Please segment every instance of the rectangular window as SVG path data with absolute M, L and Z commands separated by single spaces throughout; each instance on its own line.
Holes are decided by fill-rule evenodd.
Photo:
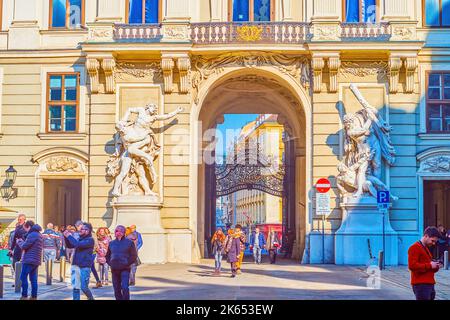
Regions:
M 127 8 L 126 6 L 127 14 L 127 23 L 132 24 L 146 24 L 159 23 L 161 14 L 160 4 L 160 0 L 127 0 Z
M 450 27 L 450 0 L 423 0 L 423 14 L 424 20 L 423 22 L 424 26 L 433 27 Z
M 434 72 L 427 75 L 427 90 L 426 94 L 427 112 L 427 131 L 433 133 L 450 133 L 450 72 L 446 73 L 442 72 Z
M 261 22 L 268 21 L 272 21 L 274 17 L 274 0 L 229 0 L 229 20 L 236 22 L 243 22 L 256 21 Z
M 84 23 L 84 16 L 85 0 L 50 0 L 50 20 L 49 24 L 51 28 L 71 28 L 69 29 L 80 28 Z
M 79 85 L 80 73 L 54 74 L 52 73 L 48 75 L 47 124 L 47 132 L 78 132 L 78 126 L 79 93 L 80 87 Z
M 344 21 L 350 23 L 376 23 L 377 19 L 378 9 L 378 0 L 343 0 L 343 5 L 344 11 L 343 13 L 344 17 Z

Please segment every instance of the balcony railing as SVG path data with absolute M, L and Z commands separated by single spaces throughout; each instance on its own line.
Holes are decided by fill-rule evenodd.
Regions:
M 305 43 L 310 32 L 310 24 L 299 22 L 253 22 L 244 23 L 234 22 L 219 22 L 217 23 L 195 23 L 191 24 L 191 41 L 196 44 L 216 44 L 239 43 L 299 43 Z
M 391 35 L 391 28 L 389 22 L 382 22 L 377 24 L 361 23 L 341 23 L 341 40 L 388 40 Z
M 157 24 L 143 24 L 139 25 L 131 24 L 116 24 L 114 30 L 114 40 L 156 40 L 162 38 L 161 25 Z
M 272 44 L 301 44 L 310 40 L 312 36 L 310 23 L 300 22 L 218 22 L 216 23 L 194 23 L 190 24 L 190 40 L 195 44 L 237 44 L 241 43 Z M 340 37 L 342 41 L 387 41 L 391 36 L 391 26 L 387 21 L 375 24 L 361 23 L 341 23 L 340 28 Z M 130 24 L 116 24 L 114 30 L 114 40 L 118 41 L 122 40 L 127 41 L 158 41 L 163 37 L 161 24 L 144 24 L 140 25 Z

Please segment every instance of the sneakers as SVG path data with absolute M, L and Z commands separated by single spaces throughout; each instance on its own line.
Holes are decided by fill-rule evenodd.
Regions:
M 237 271 L 237 274 L 242 274 L 241 270 L 239 268 Z
M 94 289 L 101 288 L 102 287 L 102 283 L 100 282 L 101 281 L 97 282 L 95 287 L 94 288 Z
M 233 274 L 232 273 L 231 278 L 235 278 L 236 276 L 237 275 Z

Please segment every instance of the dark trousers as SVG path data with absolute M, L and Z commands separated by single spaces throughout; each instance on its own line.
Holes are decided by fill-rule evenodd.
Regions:
M 230 263 L 231 265 L 231 269 L 232 275 L 236 275 L 237 273 L 237 262 L 232 262 Z
M 416 297 L 416 300 L 434 300 L 435 298 L 436 293 L 433 284 L 417 284 L 412 286 L 413 287 L 413 291 Z
M 100 279 L 97 271 L 96 270 L 95 266 L 95 262 L 93 262 L 91 267 L 91 271 L 93 274 L 96 281 L 96 282 L 100 282 Z
M 112 279 L 114 291 L 115 296 L 116 300 L 130 300 L 129 286 L 130 270 L 131 269 L 127 269 L 123 270 L 112 270 Z
M 272 264 L 276 263 L 277 250 L 275 249 L 270 249 L 269 252 L 270 263 Z
M 36 298 L 38 293 L 38 265 L 26 264 L 26 263 L 22 265 L 22 270 L 20 278 L 22 283 L 22 297 L 27 297 L 28 295 L 28 277 L 29 277 L 31 284 L 31 297 Z

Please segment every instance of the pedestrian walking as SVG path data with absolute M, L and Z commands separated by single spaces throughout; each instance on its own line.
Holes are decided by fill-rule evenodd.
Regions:
M 292 256 L 293 247 L 295 239 L 295 235 L 292 229 L 288 228 L 286 236 L 286 249 L 284 257 L 286 259 L 291 258 Z
M 57 253 L 59 250 L 59 246 L 60 236 L 54 231 L 54 227 L 52 223 L 48 223 L 47 226 L 46 230 L 44 231 L 42 235 L 43 239 L 43 260 L 45 264 L 46 272 L 49 273 L 47 262 L 50 261 L 54 262 L 55 261 L 57 257 Z
M 438 259 L 442 264 L 444 261 L 444 252 L 447 251 L 448 251 L 448 241 L 447 232 L 442 224 L 438 226 L 439 236 L 437 244 L 437 255 Z
M 63 233 L 63 244 L 65 249 L 66 261 L 67 261 L 72 264 L 73 258 L 75 252 L 75 248 L 71 247 L 67 245 L 67 242 L 64 236 L 64 231 Z M 74 226 L 70 225 L 68 225 L 65 231 L 69 231 L 71 234 L 75 235 L 77 230 L 76 229 Z
M 227 255 L 227 262 L 230 263 L 231 267 L 231 271 L 232 273 L 231 277 L 235 277 L 237 274 L 237 262 L 239 261 L 239 257 L 241 248 L 240 243 L 240 234 L 236 233 L 234 229 L 230 229 L 226 238 L 225 252 Z
M 94 289 L 100 288 L 103 286 L 97 271 L 96 268 L 95 264 L 97 255 L 97 250 L 98 244 L 97 237 L 95 236 L 93 236 L 94 242 L 94 247 L 92 255 L 92 260 L 91 271 L 95 279 L 96 283 Z
M 143 243 L 142 237 L 140 233 L 136 231 L 136 227 L 137 226 L 133 225 L 128 228 L 126 233 L 128 238 L 133 241 L 136 247 L 137 251 L 137 256 L 138 254 L 136 261 L 132 264 L 131 268 L 130 279 L 130 286 L 134 286 L 136 277 L 137 268 L 141 263 L 140 259 L 139 258 L 139 249 L 142 247 Z
M 60 226 L 55 225 L 53 229 L 54 231 L 58 236 L 58 248 L 56 256 L 56 261 L 60 261 L 61 257 L 64 256 L 65 256 L 64 249 L 64 237 L 62 233 L 63 227 L 64 226 L 58 227 Z
M 267 248 L 269 252 L 270 263 L 275 265 L 278 251 L 278 249 L 280 246 L 280 241 L 279 239 L 278 232 L 271 229 L 270 230 L 268 236 L 267 244 Z
M 106 256 L 106 263 L 110 266 L 112 273 L 112 277 L 114 292 L 116 300 L 130 300 L 129 286 L 131 266 L 137 258 L 137 251 L 134 242 L 131 240 L 126 238 L 126 228 L 120 225 L 115 228 L 115 240 L 110 242 Z
M 253 250 L 253 253 L 255 264 L 261 264 L 261 254 L 266 245 L 266 240 L 264 236 L 260 231 L 259 227 L 256 227 L 254 232 L 251 234 L 250 239 L 250 249 Z
M 92 261 L 93 252 L 95 243 L 92 237 L 92 225 L 84 222 L 78 230 L 78 239 L 75 238 L 76 231 L 72 235 L 71 231 L 67 230 L 64 232 L 67 248 L 75 248 L 71 269 L 71 278 L 73 289 L 73 300 L 80 300 L 80 289 L 86 295 L 89 300 L 95 300 L 89 288 L 89 283 Z
M 222 230 L 222 228 L 218 227 L 211 240 L 212 247 L 212 251 L 214 255 L 215 259 L 215 269 L 214 274 L 216 275 L 220 275 L 221 269 L 221 264 L 224 251 L 226 237 Z
M 28 277 L 31 284 L 31 295 L 30 300 L 37 300 L 38 290 L 38 269 L 42 261 L 43 245 L 43 239 L 41 234 L 42 228 L 30 220 L 23 223 L 23 230 L 27 233 L 26 240 L 18 239 L 16 245 L 23 251 L 22 266 L 22 271 L 20 277 L 22 284 L 22 291 L 21 300 L 28 300 Z
M 425 230 L 422 238 L 411 246 L 408 251 L 408 267 L 411 273 L 411 284 L 417 300 L 434 300 L 436 295 L 434 286 L 436 282 L 435 281 L 434 274 L 442 267 L 441 263 L 433 259 L 432 253 L 430 252 L 429 248 L 436 245 L 440 235 L 439 230 L 435 227 L 427 227 Z
M 22 251 L 20 247 L 16 245 L 18 240 L 26 240 L 24 239 L 26 232 L 23 227 L 26 221 L 26 215 L 24 214 L 19 214 L 17 223 L 14 231 L 14 235 L 12 241 L 9 253 L 12 258 L 12 266 L 15 271 L 16 263 L 17 262 L 21 261 Z
M 109 231 L 106 227 L 102 227 L 98 229 L 96 234 L 97 238 L 97 247 L 96 251 L 97 255 L 97 261 L 99 265 L 99 269 L 98 271 L 100 276 L 100 280 L 102 283 L 102 285 L 109 285 L 109 267 L 106 261 L 106 256 L 111 239 L 109 235 Z
M 240 224 L 236 224 L 234 231 L 235 234 L 239 236 L 240 244 L 240 252 L 238 258 L 238 260 L 236 266 L 237 270 L 237 274 L 241 274 L 242 272 L 242 264 L 246 247 L 246 236 L 242 229 L 242 227 Z

